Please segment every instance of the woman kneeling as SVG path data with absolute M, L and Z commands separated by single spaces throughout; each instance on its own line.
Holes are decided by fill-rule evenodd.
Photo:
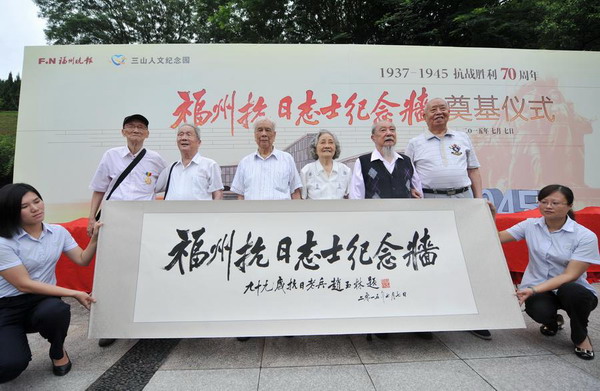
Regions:
M 37 332 L 50 342 L 49 354 L 55 375 L 62 376 L 71 370 L 71 362 L 63 346 L 70 322 L 70 306 L 62 301 L 59 297 L 75 297 L 87 310 L 95 300 L 85 292 L 68 289 L 56 286 L 55 266 L 63 251 L 75 264 L 87 266 L 95 255 L 99 223 L 94 228 L 94 233 L 85 251 L 80 248 L 66 229 L 61 226 L 43 223 L 44 215 L 44 203 L 40 194 L 36 189 L 29 185 L 20 183 L 7 185 L 0 188 L 0 383 L 8 382 L 21 374 L 26 368 L 31 358 L 31 353 L 25 333 Z
M 532 319 L 541 324 L 540 330 L 543 335 L 553 336 L 562 328 L 563 318 L 557 312 L 558 308 L 565 310 L 570 319 L 571 339 L 575 346 L 575 355 L 588 361 L 594 358 L 594 352 L 587 331 L 589 314 L 597 305 L 598 301 L 595 289 L 586 281 L 586 271 L 591 264 L 600 264 L 597 237 L 593 232 L 575 222 L 572 209 L 574 198 L 572 191 L 567 186 L 549 185 L 540 190 L 537 198 L 542 218 L 530 218 L 504 231 L 498 232 L 502 243 L 525 239 L 527 243 L 529 254 L 529 261 L 517 294 L 520 304 L 525 303 L 525 310 Z

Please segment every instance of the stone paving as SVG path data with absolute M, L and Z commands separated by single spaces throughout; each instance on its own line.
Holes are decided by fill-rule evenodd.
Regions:
M 232 338 L 161 340 L 119 340 L 111 347 L 99 348 L 96 340 L 87 339 L 88 313 L 77 303 L 69 299 L 72 306 L 72 321 L 66 348 L 73 362 L 73 370 L 63 378 L 52 375 L 47 342 L 37 334 L 29 336 L 33 357 L 27 370 L 18 379 L 0 386 L 0 390 L 193 390 L 377 390 L 600 390 L 600 357 L 590 362 L 575 357 L 569 337 L 568 319 L 565 314 L 566 326 L 554 338 L 540 335 L 539 327 L 524 313 L 527 329 L 492 331 L 493 339 L 489 341 L 482 340 L 466 332 L 436 332 L 432 340 L 424 340 L 411 333 L 390 335 L 388 339 L 367 340 L 364 335 L 253 338 L 244 343 Z M 600 309 L 591 314 L 589 332 L 592 342 L 597 342 L 600 352 Z

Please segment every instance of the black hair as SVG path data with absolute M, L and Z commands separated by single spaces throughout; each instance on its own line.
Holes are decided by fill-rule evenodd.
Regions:
M 574 200 L 574 195 L 572 191 L 569 187 L 557 184 L 551 184 L 553 185 L 548 185 L 543 188 L 539 191 L 537 199 L 540 201 L 544 199 L 550 195 L 555 192 L 559 192 L 565 197 L 570 208 L 568 212 L 568 216 L 573 220 L 575 220 L 575 216 L 572 208 Z
M 43 198 L 38 191 L 31 185 L 23 183 L 18 183 L 14 184 L 7 184 L 0 189 L 0 237 L 8 238 L 9 239 L 19 232 L 19 228 L 21 227 L 21 205 L 23 196 L 29 192 L 33 192 L 41 199 Z

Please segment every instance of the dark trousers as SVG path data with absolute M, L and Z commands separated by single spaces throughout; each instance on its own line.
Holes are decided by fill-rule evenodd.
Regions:
M 537 322 L 548 326 L 553 329 L 557 323 L 556 318 L 558 309 L 564 309 L 570 318 L 571 336 L 572 342 L 577 345 L 584 341 L 587 336 L 587 329 L 589 314 L 596 308 L 598 301 L 597 297 L 589 290 L 577 283 L 571 282 L 561 286 L 555 293 L 551 291 L 547 292 L 543 292 L 532 296 L 524 302 L 526 306 L 525 310 L 530 317 Z
M 21 374 L 26 368 L 31 358 L 31 353 L 25 333 L 39 332 L 41 336 L 50 342 L 49 355 L 51 359 L 59 359 L 63 357 L 63 346 L 70 322 L 70 306 L 57 297 L 27 294 L 6 298 L 0 298 L 0 383 L 8 382 Z

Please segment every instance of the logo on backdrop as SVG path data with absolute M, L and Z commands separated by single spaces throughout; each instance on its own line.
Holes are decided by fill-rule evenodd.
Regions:
M 111 57 L 111 59 L 112 63 L 116 66 L 119 66 L 125 64 L 126 59 L 124 55 L 120 54 L 116 54 Z
M 93 57 L 89 56 L 76 56 L 78 57 L 73 56 L 69 57 L 65 56 L 58 57 L 38 57 L 38 65 L 88 65 L 93 64 Z

